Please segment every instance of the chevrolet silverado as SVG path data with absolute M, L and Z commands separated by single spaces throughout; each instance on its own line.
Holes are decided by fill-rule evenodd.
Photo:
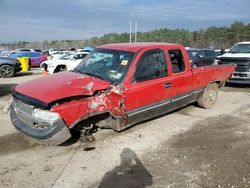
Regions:
M 181 45 L 176 44 L 154 43 L 130 43 L 126 44 L 112 44 L 99 46 L 93 51 L 73 70 L 35 79 L 16 86 L 12 91 L 13 101 L 10 107 L 10 115 L 14 127 L 25 135 L 34 140 L 44 143 L 56 145 L 62 143 L 71 137 L 71 129 L 81 130 L 87 135 L 91 134 L 91 130 L 95 127 L 102 128 L 110 128 L 116 131 L 121 131 L 140 122 L 156 117 L 185 106 L 191 103 L 197 102 L 200 107 L 206 108 L 210 108 L 214 106 L 217 100 L 218 94 L 218 90 L 232 74 L 236 66 L 234 64 L 222 65 L 216 65 L 192 68 L 185 48 Z

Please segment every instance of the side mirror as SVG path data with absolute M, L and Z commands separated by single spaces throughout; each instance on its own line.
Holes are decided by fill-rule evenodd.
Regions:
M 136 80 L 134 76 L 133 76 L 131 80 L 133 82 L 131 83 L 136 83 Z

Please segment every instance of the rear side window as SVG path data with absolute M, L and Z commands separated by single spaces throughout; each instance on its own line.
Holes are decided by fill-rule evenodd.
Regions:
M 32 54 L 31 52 L 31 57 L 40 57 L 42 55 L 39 53 L 33 52 Z
M 216 56 L 216 55 L 215 51 L 211 50 L 206 50 L 205 52 L 204 50 L 205 56 L 211 57 Z
M 136 69 L 134 75 L 134 82 L 140 82 L 150 80 L 167 76 L 167 67 L 165 55 L 164 51 L 159 49 L 154 49 L 156 50 L 151 50 L 149 51 L 144 54 L 143 55 L 139 61 L 136 66 Z
M 175 73 L 184 72 L 186 69 L 184 60 L 181 50 L 177 49 L 175 50 L 170 50 L 168 51 L 171 62 L 173 73 Z
M 20 56 L 25 57 L 32 57 L 29 55 L 31 54 L 26 52 L 22 52 L 21 51 Z

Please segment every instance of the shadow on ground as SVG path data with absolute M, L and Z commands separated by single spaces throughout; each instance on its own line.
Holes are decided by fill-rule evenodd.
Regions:
M 0 84 L 0 97 L 10 94 L 12 90 L 17 84 Z
M 39 145 L 35 144 L 33 144 L 28 141 L 24 138 L 22 134 L 18 133 L 15 133 L 6 135 L 0 137 L 0 156 L 18 152 L 27 150 L 35 147 Z
M 15 77 L 20 77 L 29 75 L 33 75 L 35 73 L 31 72 L 18 72 L 20 73 L 16 73 Z
M 225 87 L 222 88 L 223 91 L 227 91 L 238 92 L 245 92 L 250 93 L 250 83 L 249 85 L 245 84 L 239 84 L 227 83 Z
M 248 84 L 240 84 L 230 83 L 226 83 L 226 86 L 230 87 L 239 88 L 250 88 L 250 83 Z
M 110 171 L 106 173 L 98 187 L 99 188 L 118 188 L 116 187 L 125 188 L 143 188 L 147 186 L 152 185 L 153 181 L 153 179 L 151 175 L 148 171 L 144 166 L 134 151 L 129 148 L 124 148 L 121 154 L 120 153 L 121 164 Z
M 71 136 L 72 137 L 63 143 L 59 145 L 61 146 L 69 146 L 74 144 L 78 142 L 81 137 L 81 132 L 73 129 L 71 131 L 70 129 Z

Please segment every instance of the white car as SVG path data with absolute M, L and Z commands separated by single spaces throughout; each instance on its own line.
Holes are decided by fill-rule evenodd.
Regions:
M 53 60 L 49 60 L 44 62 L 47 66 L 47 70 L 49 74 L 53 74 L 58 72 L 72 70 L 90 53 L 88 52 L 78 52 L 80 53 L 72 54 L 67 54 L 63 56 L 59 59 Z
M 74 52 L 68 51 L 61 51 L 51 56 L 51 60 L 54 60 L 59 59 L 63 56 L 67 54 L 69 55 L 76 54 Z

